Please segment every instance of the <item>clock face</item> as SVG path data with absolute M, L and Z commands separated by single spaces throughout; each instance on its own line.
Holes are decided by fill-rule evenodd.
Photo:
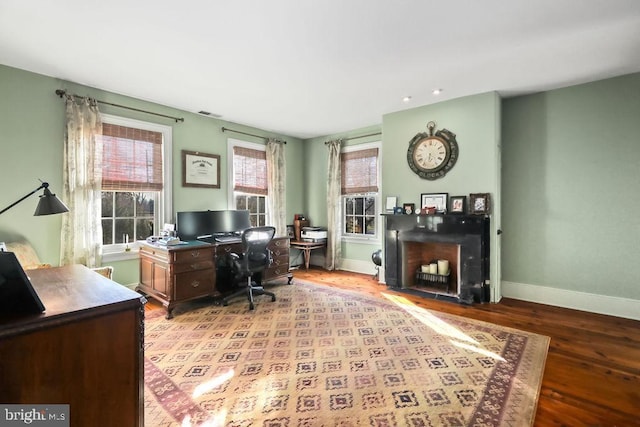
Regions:
M 445 145 L 444 141 L 437 137 L 429 137 L 418 142 L 413 152 L 413 158 L 415 166 L 420 169 L 426 171 L 435 171 L 445 163 L 449 154 L 449 149 L 448 145 Z
M 414 173 L 425 179 L 434 180 L 442 177 L 455 165 L 458 155 L 458 146 L 453 133 L 444 129 L 433 135 L 423 133 L 417 134 L 410 142 L 407 154 L 407 160 L 410 167 Z

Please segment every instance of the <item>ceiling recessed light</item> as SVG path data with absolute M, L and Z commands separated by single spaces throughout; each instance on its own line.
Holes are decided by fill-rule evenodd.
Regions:
M 402 101 L 406 103 L 410 102 L 412 98 L 411 96 L 406 96 L 402 98 Z
M 437 95 L 441 94 L 442 90 L 442 89 L 437 88 L 439 89 L 434 89 L 432 92 L 433 95 Z

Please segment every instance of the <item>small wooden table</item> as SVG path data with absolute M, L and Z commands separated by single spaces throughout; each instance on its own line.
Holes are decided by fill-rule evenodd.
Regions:
M 314 242 L 300 241 L 290 240 L 290 246 L 300 250 L 304 252 L 305 267 L 308 271 L 310 261 L 311 251 L 315 249 L 321 249 L 326 247 L 326 241 L 320 242 Z

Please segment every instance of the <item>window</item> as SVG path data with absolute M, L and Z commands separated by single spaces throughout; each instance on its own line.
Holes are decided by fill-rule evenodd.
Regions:
M 233 190 L 233 200 L 232 204 L 235 209 L 249 210 L 251 226 L 262 226 L 266 225 L 267 211 L 267 196 L 268 192 L 267 181 L 267 167 L 265 147 L 255 144 L 245 143 L 235 140 L 230 140 L 233 163 L 233 170 L 231 171 Z
M 156 234 L 170 215 L 165 216 L 165 212 L 172 212 L 167 202 L 171 200 L 170 195 L 170 178 L 169 162 L 164 161 L 170 151 L 171 141 L 171 127 L 165 126 L 107 115 L 103 115 L 103 126 L 102 141 L 103 145 L 102 174 L 102 213 L 103 245 L 106 253 L 121 250 L 123 244 L 145 239 L 150 236 Z
M 343 221 L 344 227 L 342 235 L 346 237 L 369 238 L 377 238 L 379 197 L 378 192 L 379 170 L 378 153 L 379 149 L 378 144 L 362 144 L 354 147 L 346 147 L 341 154 L 341 166 L 342 186 L 341 190 L 343 202 Z

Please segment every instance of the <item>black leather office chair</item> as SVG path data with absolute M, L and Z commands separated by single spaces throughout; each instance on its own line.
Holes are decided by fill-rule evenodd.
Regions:
M 229 300 L 241 295 L 246 295 L 249 300 L 249 309 L 254 310 L 254 296 L 261 295 L 267 295 L 271 296 L 272 301 L 277 300 L 275 294 L 271 292 L 265 291 L 261 284 L 261 272 L 268 267 L 269 267 L 272 261 L 271 251 L 267 247 L 275 233 L 275 228 L 270 226 L 264 227 L 254 227 L 246 229 L 242 233 L 242 254 L 229 253 L 230 263 L 234 271 L 235 277 L 239 280 L 246 279 L 246 286 L 231 295 L 225 297 L 222 301 L 223 305 L 227 307 Z M 256 279 L 254 282 L 254 276 L 260 276 Z

